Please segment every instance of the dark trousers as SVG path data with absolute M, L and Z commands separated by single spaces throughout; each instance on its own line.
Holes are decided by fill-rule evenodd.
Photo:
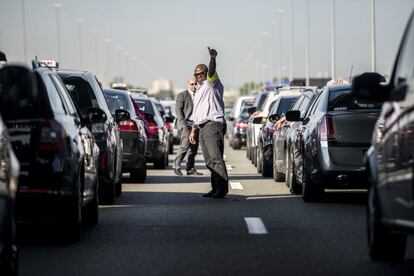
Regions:
M 208 122 L 201 126 L 199 136 L 200 143 L 207 168 L 211 171 L 211 185 L 213 191 L 218 191 L 222 193 L 228 193 L 228 176 L 227 172 L 226 165 L 223 158 L 224 148 L 224 135 L 226 131 L 226 124 L 212 121 L 208 121 Z
M 174 163 L 174 168 L 180 168 L 181 164 L 187 153 L 188 151 L 188 155 L 186 169 L 188 171 L 194 168 L 195 159 L 196 153 L 197 155 L 198 147 L 199 146 L 198 139 L 196 144 L 191 144 L 189 141 L 189 136 L 192 128 L 187 126 L 183 128 L 181 135 L 180 142 L 180 146 L 177 153 Z

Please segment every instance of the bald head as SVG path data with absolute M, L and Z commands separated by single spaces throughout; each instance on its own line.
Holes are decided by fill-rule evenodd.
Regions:
M 195 87 L 196 83 L 196 79 L 193 77 L 189 79 L 187 83 L 187 86 L 189 90 L 195 92 L 196 88 Z

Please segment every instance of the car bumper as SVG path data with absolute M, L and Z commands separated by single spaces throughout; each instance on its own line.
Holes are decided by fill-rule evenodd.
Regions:
M 145 161 L 146 147 L 145 139 L 141 138 L 138 133 L 121 133 L 121 137 L 123 142 L 122 165 L 122 172 L 129 172 L 130 170 L 140 168 Z

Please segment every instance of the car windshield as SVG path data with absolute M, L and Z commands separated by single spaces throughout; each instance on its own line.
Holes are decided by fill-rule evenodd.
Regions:
M 124 95 L 117 94 L 113 93 L 104 93 L 106 99 L 110 110 L 113 115 L 115 112 L 115 110 L 120 109 L 126 110 L 130 109 L 128 107 L 127 97 Z
M 348 90 L 331 90 L 329 96 L 328 111 L 342 111 L 355 110 L 376 109 L 380 109 L 382 104 L 367 101 L 363 101 L 355 99 L 351 94 L 351 90 L 347 89 Z
M 74 77 L 61 77 L 66 87 L 75 103 L 79 108 L 83 116 L 84 116 L 87 109 L 91 107 L 95 108 L 99 108 L 99 105 L 91 86 L 87 81 L 82 78 Z

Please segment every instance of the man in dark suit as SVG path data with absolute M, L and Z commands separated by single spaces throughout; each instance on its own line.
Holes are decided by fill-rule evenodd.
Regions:
M 189 119 L 192 113 L 193 109 L 193 98 L 196 90 L 195 88 L 196 82 L 195 78 L 191 78 L 187 83 L 188 89 L 179 93 L 176 99 L 176 104 L 177 126 L 181 132 L 180 147 L 178 151 L 175 159 L 173 168 L 176 175 L 182 175 L 181 169 L 180 169 L 182 161 L 188 152 L 187 166 L 186 167 L 187 175 L 203 175 L 194 168 L 195 158 L 198 148 L 198 143 L 194 144 L 191 144 L 188 139 L 192 128 L 192 123 Z

